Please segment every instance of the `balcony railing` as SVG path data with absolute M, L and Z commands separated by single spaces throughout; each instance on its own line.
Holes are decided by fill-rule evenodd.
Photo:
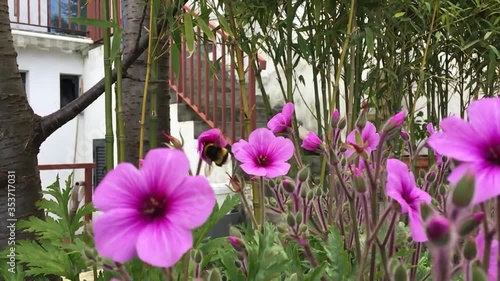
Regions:
M 97 19 L 102 17 L 101 0 L 8 0 L 11 27 L 14 29 L 72 35 L 89 37 L 96 42 L 103 38 L 101 29 L 93 26 L 85 26 L 71 21 L 71 18 L 76 18 L 80 17 Z M 116 0 L 119 6 L 120 1 Z
M 170 55 L 170 86 L 176 92 L 178 101 L 186 104 L 203 120 L 212 128 L 219 128 L 231 142 L 245 137 L 245 128 L 243 112 L 243 101 L 240 96 L 241 91 L 235 65 L 234 47 L 230 45 L 227 35 L 219 29 L 215 33 L 216 41 L 208 44 L 202 42 L 203 31 L 196 26 L 195 32 L 196 36 L 194 53 L 188 54 L 186 43 L 182 39 L 178 64 L 178 72 L 174 73 L 173 54 Z M 247 91 L 248 109 L 255 109 L 256 101 L 256 81 L 253 67 L 249 66 L 249 60 L 248 55 L 245 59 L 245 87 Z M 260 70 L 265 69 L 266 61 L 256 57 Z M 250 123 L 253 130 L 256 125 L 256 113 L 253 112 Z M 209 27 L 214 31 L 218 23 L 210 23 Z M 190 11 L 189 6 L 184 6 L 184 11 Z

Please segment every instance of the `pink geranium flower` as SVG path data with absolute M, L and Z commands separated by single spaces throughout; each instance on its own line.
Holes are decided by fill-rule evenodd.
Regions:
M 277 114 L 273 117 L 271 118 L 267 124 L 268 128 L 275 134 L 285 132 L 289 126 L 290 128 L 294 111 L 294 104 L 289 102 L 284 105 L 282 109 L 282 112 Z
M 201 159 L 208 163 L 211 163 L 211 160 L 206 157 L 204 151 L 205 146 L 209 144 L 213 144 L 221 148 L 225 148 L 228 144 L 224 136 L 220 130 L 215 128 L 214 129 L 210 129 L 201 133 L 199 137 L 198 138 L 198 152 L 200 156 Z
M 430 195 L 416 186 L 414 176 L 408 168 L 406 164 L 399 160 L 395 159 L 387 159 L 387 180 L 386 191 L 387 195 L 397 201 L 401 207 L 401 213 L 408 213 L 409 221 L 412 237 L 417 242 L 425 242 L 427 239 L 424 229 L 422 219 L 420 215 L 420 207 L 421 203 L 430 203 L 431 199 Z
M 499 242 L 497 239 L 493 239 L 491 244 L 489 261 L 488 272 L 487 271 L 489 281 L 497 281 L 498 272 L 497 263 L 498 256 L 499 252 Z M 484 256 L 485 244 L 485 238 L 484 231 L 480 230 L 477 235 L 476 238 L 477 254 L 477 258 L 482 261 Z
M 301 147 L 309 151 L 316 151 L 321 150 L 322 142 L 322 141 L 314 132 L 310 131 L 307 136 L 303 140 Z
M 434 125 L 430 122 L 426 125 L 426 128 L 428 132 L 430 137 L 431 137 L 436 133 L 434 129 Z M 442 163 L 442 156 L 438 153 L 435 150 L 434 152 L 436 159 L 436 164 L 438 164 L 438 165 Z
M 360 134 L 361 134 L 362 144 L 356 144 L 356 132 L 360 130 L 356 129 L 351 131 L 347 137 L 347 143 L 350 144 L 361 145 L 366 153 L 371 153 L 377 146 L 379 144 L 380 138 L 379 134 L 376 132 L 376 128 L 374 124 L 368 121 L 365 126 L 362 130 Z M 354 148 L 350 148 L 345 151 L 346 157 L 350 157 L 356 151 Z
M 455 184 L 462 178 L 466 171 L 470 169 L 475 175 L 475 193 L 472 202 L 475 204 L 483 202 L 489 199 L 500 195 L 500 188 L 497 188 L 500 181 L 500 98 L 483 98 L 483 99 L 472 102 L 467 111 L 469 122 L 456 117 L 448 117 L 440 122 L 441 131 L 437 132 L 428 139 L 428 144 L 437 152 L 442 155 L 461 161 L 461 164 L 454 169 L 448 178 L 451 184 Z
M 208 218 L 215 204 L 215 197 L 214 192 L 206 178 L 199 176 L 188 176 L 189 163 L 185 154 L 179 150 L 161 148 L 150 150 L 144 160 L 141 170 L 136 169 L 131 163 L 120 163 L 116 168 L 109 172 L 97 188 L 93 200 L 94 207 L 103 212 L 93 223 L 93 228 L 96 248 L 101 256 L 108 258 L 121 263 L 126 262 L 137 256 L 146 263 L 159 267 L 171 267 L 193 246 L 192 230 L 202 225 Z
M 255 130 L 250 134 L 248 142 L 244 140 L 241 140 L 233 145 L 233 149 L 234 157 L 241 162 L 242 162 L 241 167 L 246 174 L 257 176 L 264 176 L 268 178 L 274 178 L 280 176 L 286 175 L 290 168 L 290 164 L 286 162 L 293 156 L 294 150 L 293 144 L 290 140 L 283 137 L 277 137 L 269 130 L 265 128 L 260 128 Z

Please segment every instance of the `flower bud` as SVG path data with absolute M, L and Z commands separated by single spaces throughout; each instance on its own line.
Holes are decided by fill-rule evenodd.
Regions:
M 346 126 L 346 122 L 347 122 L 345 118 L 341 118 L 338 124 L 338 128 L 341 130 L 345 128 Z
M 294 216 L 292 215 L 294 214 L 288 214 L 287 219 L 287 223 L 290 227 L 294 227 L 296 225 L 296 221 Z
M 461 224 L 458 232 L 460 236 L 465 236 L 473 232 L 481 223 L 485 216 L 484 212 L 478 212 L 473 214 L 469 217 L 464 220 Z
M 419 178 L 425 178 L 426 172 L 425 170 L 421 169 L 417 172 L 419 172 Z
M 222 279 L 220 272 L 217 268 L 213 268 L 210 273 L 208 279 L 208 281 L 221 281 Z
M 339 123 L 340 118 L 340 114 L 338 110 L 339 109 L 335 109 L 332 114 L 332 127 L 336 128 Z
M 382 130 L 383 132 L 388 133 L 392 132 L 397 129 L 401 127 L 403 123 L 405 116 L 405 111 L 401 111 L 389 119 L 383 127 Z
M 234 192 L 239 192 L 242 190 L 242 186 L 246 185 L 245 184 L 244 180 L 241 176 L 237 175 L 234 177 L 230 175 L 230 174 L 226 172 L 226 173 L 230 180 L 230 185 L 227 186 Z
M 310 170 L 308 166 L 306 166 L 300 170 L 298 174 L 298 180 L 302 182 L 306 182 L 308 179 L 310 174 Z
M 318 198 L 319 197 L 323 196 L 323 190 L 319 187 L 318 186 L 315 190 L 315 194 Z
M 309 201 L 313 199 L 315 192 L 312 190 L 310 190 L 307 194 L 307 200 L 309 200 Z
M 430 242 L 437 246 L 442 246 L 447 245 L 451 238 L 451 227 L 450 222 L 445 218 L 440 216 L 436 216 L 431 218 L 428 223 L 426 229 L 426 233 L 428 238 Z
M 170 145 L 166 144 L 169 146 L 175 149 L 182 149 L 183 147 L 183 142 L 182 142 L 176 138 L 164 132 L 162 132 L 163 134 L 170 143 Z
M 400 134 L 401 138 L 405 141 L 408 141 L 410 138 L 407 132 L 403 131 L 401 131 Z
M 276 182 L 276 181 L 271 179 L 271 180 L 268 181 L 268 186 L 272 189 L 276 188 L 278 186 Z
M 436 172 L 434 171 L 429 171 L 425 177 L 425 180 L 429 183 L 433 183 L 436 179 Z
M 447 192 L 447 188 L 446 185 L 442 184 L 439 187 L 439 194 L 443 196 L 445 196 Z
M 346 158 L 342 158 L 342 159 L 340 163 L 341 166 L 344 167 L 345 167 L 347 163 L 347 159 Z
M 287 232 L 287 228 L 283 225 L 281 224 L 280 223 L 277 227 L 279 233 L 283 234 Z
M 229 235 L 231 236 L 235 236 L 233 237 L 239 238 L 243 237 L 243 236 L 240 230 L 239 229 L 232 225 L 230 225 L 229 228 Z
M 475 178 L 472 173 L 466 172 L 464 176 L 460 179 L 456 185 L 452 195 L 452 202 L 456 207 L 463 208 L 469 206 L 472 201 L 474 195 L 475 187 Z
M 465 260 L 471 261 L 475 259 L 477 255 L 477 248 L 475 240 L 473 237 L 468 237 L 465 241 L 463 248 L 463 256 Z
M 354 169 L 353 180 L 353 186 L 356 191 L 360 193 L 364 193 L 367 191 L 367 187 L 366 182 L 361 171 L 357 168 Z
M 235 249 L 237 251 L 241 251 L 245 249 L 244 243 L 238 238 L 233 236 L 229 236 L 228 239 L 230 243 Z
M 194 251 L 193 258 L 194 262 L 199 264 L 201 263 L 203 259 L 203 255 L 201 251 L 199 250 L 194 250 L 193 253 Z
M 305 224 L 301 224 L 299 228 L 299 230 L 302 234 L 303 233 L 307 231 L 307 225 Z
M 304 199 L 307 198 L 307 190 L 306 188 L 302 188 L 300 191 L 300 197 Z
M 403 264 L 400 263 L 394 270 L 393 278 L 391 279 L 394 281 L 404 281 L 408 280 L 408 271 Z
M 425 203 L 422 203 L 420 206 L 420 213 L 423 220 L 425 222 L 431 218 L 434 214 L 434 211 L 430 205 Z
M 296 222 L 300 224 L 302 222 L 303 218 L 302 212 L 298 212 L 296 216 Z
M 360 132 L 361 132 L 366 125 L 367 121 L 367 117 L 366 110 L 362 110 L 361 113 L 358 118 L 356 122 L 356 126 Z
M 284 179 L 282 182 L 282 186 L 285 191 L 289 193 L 293 193 L 294 192 L 296 187 L 294 182 L 290 179 Z
M 488 278 L 486 274 L 480 265 L 475 264 L 475 265 L 472 266 L 472 281 L 488 281 Z
M 400 261 L 399 261 L 398 257 L 393 257 L 389 260 L 388 269 L 391 274 L 393 274 L 395 273 L 395 269 L 400 265 Z

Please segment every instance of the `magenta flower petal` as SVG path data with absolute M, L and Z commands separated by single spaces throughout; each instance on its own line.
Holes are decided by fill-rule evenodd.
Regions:
M 267 124 L 268 128 L 275 134 L 285 132 L 288 127 L 291 127 L 291 122 L 293 115 L 294 111 L 294 107 L 293 103 L 286 103 L 282 109 L 282 112 L 277 114 L 271 118 Z
M 170 267 L 176 264 L 188 250 L 192 247 L 193 239 L 191 232 L 179 226 L 173 221 L 166 220 L 148 224 L 139 236 L 137 244 L 137 252 L 140 259 L 147 263 L 157 267 Z
M 240 141 L 234 144 L 237 149 L 233 151 L 235 159 L 242 162 L 241 167 L 247 174 L 257 176 L 264 176 L 271 178 L 284 175 L 288 172 L 290 166 L 287 162 L 293 155 L 294 150 L 293 143 L 288 139 L 281 137 L 276 137 L 270 130 L 263 128 L 259 128 L 252 132 L 249 137 L 249 142 L 244 141 Z
M 109 258 L 117 262 L 126 262 L 136 256 L 136 242 L 145 225 L 141 218 L 140 214 L 137 210 L 121 208 L 108 211 L 96 218 L 93 224 L 94 239 L 96 248 L 100 255 L 106 258 Z
M 174 194 L 172 194 L 172 203 L 168 205 L 169 209 L 167 217 L 170 221 L 175 221 L 177 225 L 187 229 L 193 229 L 201 226 L 208 218 L 211 214 L 216 202 L 213 188 L 210 185 L 206 177 L 195 176 L 193 177 L 189 177 L 181 184 L 184 186 L 190 186 L 196 188 L 178 188 Z
M 322 145 L 322 141 L 314 132 L 310 131 L 307 136 L 307 137 L 303 139 L 303 142 L 301 146 L 303 148 L 310 151 L 315 151 L 320 150 L 320 146 Z
M 420 242 L 426 241 L 425 231 L 422 224 L 422 220 L 420 216 L 420 203 L 430 203 L 431 199 L 430 195 L 416 186 L 415 180 L 413 175 L 405 163 L 397 159 L 387 159 L 387 171 L 388 175 L 387 177 L 386 192 L 387 196 L 391 197 L 401 205 L 401 213 L 408 213 L 412 237 L 415 241 Z
M 244 172 L 250 175 L 259 176 L 266 176 L 267 172 L 267 169 L 256 164 L 252 162 L 247 162 L 249 163 L 244 163 L 240 165 L 240 166 Z
M 363 144 L 357 144 L 359 145 L 363 145 L 364 149 L 367 153 L 371 153 L 377 146 L 379 144 L 380 138 L 379 134 L 376 132 L 376 128 L 374 124 L 368 121 L 365 126 L 361 132 L 361 137 Z M 356 131 L 359 129 L 355 129 L 348 134 L 346 140 L 348 144 L 356 144 Z M 346 157 L 350 157 L 356 151 L 353 149 L 347 149 L 345 153 Z
M 428 143 L 434 150 L 440 154 L 463 161 L 478 161 L 483 157 L 480 149 L 481 145 L 477 138 L 476 133 L 470 124 L 459 118 L 455 117 L 449 117 L 441 121 L 440 125 L 442 129 L 442 132 L 437 132 L 429 138 Z
M 475 189 L 474 196 L 472 202 L 474 204 L 480 203 L 485 201 L 493 197 L 500 195 L 500 188 L 498 188 L 500 185 L 500 167 L 492 166 L 485 164 L 477 166 L 475 172 L 476 176 L 475 181 Z
M 479 100 L 472 102 L 467 109 L 470 125 L 474 128 L 475 132 L 483 139 L 487 139 L 500 141 L 500 98 L 484 98 Z
M 266 168 L 266 174 L 265 176 L 269 178 L 275 178 L 287 174 L 291 167 L 292 166 L 288 163 L 282 163 L 278 164 L 274 164 L 267 167 Z
M 143 175 L 146 182 L 153 193 L 163 193 L 169 196 L 176 190 L 185 179 L 187 177 L 189 169 L 189 161 L 183 152 L 179 150 L 169 149 L 152 149 L 146 155 L 144 164 L 142 167 L 141 172 Z
M 148 192 L 146 183 L 144 181 L 142 176 L 135 166 L 129 163 L 120 163 L 112 170 L 108 172 L 97 188 L 93 197 L 93 204 L 98 210 L 105 211 L 117 208 L 128 208 L 132 205 L 138 204 L 141 195 Z
M 418 211 L 414 210 L 408 213 L 409 217 L 409 221 L 410 229 L 412 237 L 415 242 L 423 242 L 427 241 L 427 236 L 423 225 L 423 221 Z
M 129 164 L 120 164 L 104 178 L 95 195 L 96 205 L 103 213 L 94 222 L 94 237 L 97 249 L 100 255 L 111 258 L 116 262 L 126 262 L 138 255 L 144 261 L 156 266 L 171 266 L 177 262 L 188 249 L 192 247 L 192 239 L 191 230 L 205 222 L 215 205 L 215 195 L 208 182 L 205 178 L 188 176 L 189 163 L 185 154 L 181 150 L 163 149 L 153 149 L 145 156 L 143 168 L 139 171 Z

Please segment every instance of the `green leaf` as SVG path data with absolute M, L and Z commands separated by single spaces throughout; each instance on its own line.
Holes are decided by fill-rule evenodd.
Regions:
M 234 37 L 233 33 L 228 22 L 226 20 L 224 15 L 222 15 L 218 12 L 216 12 L 217 14 L 217 20 L 222 27 L 222 30 L 228 34 L 229 34 L 230 37 Z
M 473 46 L 481 40 L 475 40 L 471 42 L 470 42 L 466 45 L 460 48 L 462 52 L 463 51 L 464 51 L 468 49 Z
M 201 29 L 208 38 L 210 40 L 214 42 L 215 42 L 215 35 L 213 31 L 202 18 L 198 17 L 196 18 L 197 26 L 201 28 Z
M 373 32 L 370 27 L 366 27 L 365 30 L 365 38 L 367 46 L 367 51 L 372 55 L 374 55 L 374 39 Z
M 175 79 L 178 79 L 179 75 L 180 61 L 180 51 L 177 45 L 177 44 L 173 43 L 175 44 L 171 44 L 171 50 L 170 57 L 172 61 L 172 65 L 174 74 L 175 75 Z
M 114 22 L 102 19 L 81 18 L 80 18 L 70 18 L 71 23 L 76 23 L 81 25 L 94 26 L 105 28 L 110 28 L 117 29 L 121 28 Z
M 399 12 L 395 14 L 394 17 L 397 18 L 403 17 L 405 14 L 405 12 Z
M 486 40 L 492 35 L 492 31 L 488 31 L 484 36 L 484 40 Z
M 184 34 L 186 42 L 186 46 L 189 53 L 192 54 L 194 51 L 194 30 L 192 20 L 192 15 L 189 13 L 184 13 L 184 24 L 185 32 Z
M 117 60 L 122 58 L 118 57 L 118 53 L 119 53 L 121 48 L 122 34 L 122 29 L 119 28 L 114 30 L 113 39 L 112 39 L 110 55 L 110 56 L 113 62 Z
M 500 54 L 498 50 L 495 46 L 491 45 L 489 45 L 489 47 L 491 50 L 492 51 L 493 51 L 496 56 L 497 59 L 500 59 Z

